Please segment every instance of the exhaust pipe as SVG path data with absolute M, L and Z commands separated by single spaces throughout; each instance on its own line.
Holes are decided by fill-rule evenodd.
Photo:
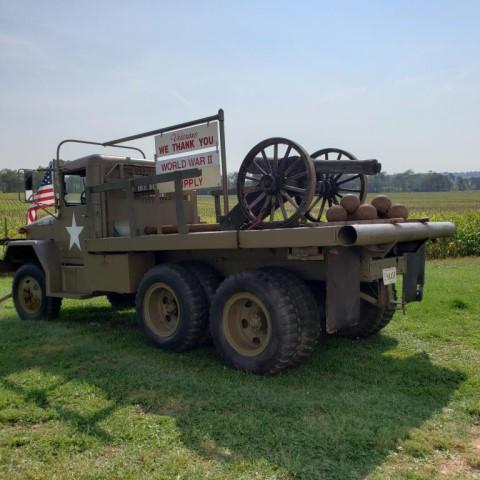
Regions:
M 348 225 L 341 227 L 338 233 L 338 239 L 341 245 L 347 246 L 360 245 L 368 245 L 383 244 L 393 242 L 399 242 L 434 239 L 435 238 L 452 236 L 455 232 L 455 225 L 450 222 L 406 222 L 408 223 L 385 224 L 364 224 Z

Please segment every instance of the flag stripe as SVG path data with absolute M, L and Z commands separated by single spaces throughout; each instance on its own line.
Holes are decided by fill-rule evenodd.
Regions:
M 37 191 L 33 196 L 32 200 L 31 205 L 27 212 L 27 225 L 38 220 L 38 210 L 41 208 L 50 207 L 55 205 L 55 198 L 54 191 L 52 183 L 52 176 L 50 171 L 47 171 L 42 179 L 40 187 Z

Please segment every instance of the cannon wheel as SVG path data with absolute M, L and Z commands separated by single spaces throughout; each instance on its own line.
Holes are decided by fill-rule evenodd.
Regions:
M 298 144 L 285 138 L 278 137 L 264 140 L 251 149 L 243 161 L 238 174 L 237 189 L 240 206 L 250 222 L 249 228 L 257 227 L 262 228 L 275 228 L 287 226 L 294 224 L 302 217 L 311 204 L 315 189 L 315 172 L 312 160 L 306 151 Z M 275 214 L 277 209 L 281 210 Z
M 367 179 L 365 175 L 361 174 L 350 175 L 346 174 L 325 174 L 317 171 L 316 187 L 313 200 L 305 215 L 308 220 L 318 222 L 320 221 L 327 205 L 329 207 L 340 202 L 342 197 L 347 194 L 352 194 L 358 196 L 362 204 L 365 201 L 367 193 Z M 321 160 L 358 160 L 354 155 L 344 150 L 336 148 L 326 148 L 317 151 L 311 155 L 311 158 Z M 318 205 L 318 211 L 316 210 Z

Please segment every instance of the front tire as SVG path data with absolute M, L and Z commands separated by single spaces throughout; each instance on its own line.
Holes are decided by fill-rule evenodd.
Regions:
M 16 271 L 13 282 L 12 293 L 15 308 L 19 317 L 23 320 L 50 320 L 58 317 L 60 311 L 62 298 L 50 297 L 46 295 L 46 290 L 45 273 L 37 264 L 25 264 Z
M 271 272 L 260 271 L 244 272 L 228 277 L 219 287 L 213 301 L 210 316 L 212 338 L 217 350 L 226 362 L 237 369 L 260 374 L 274 374 L 288 367 L 297 350 L 299 328 L 296 308 L 286 288 Z
M 146 273 L 141 282 L 137 293 L 136 302 L 137 315 L 140 326 L 144 333 L 156 346 L 178 352 L 188 350 L 197 345 L 207 325 L 208 313 L 207 302 L 204 292 L 199 284 L 186 268 L 180 265 L 160 265 L 153 268 Z

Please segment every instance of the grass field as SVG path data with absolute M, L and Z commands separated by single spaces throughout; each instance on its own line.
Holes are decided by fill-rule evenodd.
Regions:
M 11 302 L 0 305 L 0 479 L 48 478 L 271 479 L 439 479 L 472 479 L 480 477 L 480 258 L 469 258 L 430 262 L 427 271 L 426 300 L 421 304 L 409 305 L 406 317 L 399 313 L 382 334 L 363 342 L 330 338 L 323 341 L 311 359 L 298 368 L 272 378 L 249 375 L 223 367 L 210 346 L 183 354 L 167 353 L 148 346 L 137 329 L 133 311 L 114 312 L 103 299 L 66 301 L 59 321 L 26 323 L 17 319 Z M 0 279 L 0 295 L 10 291 L 10 279 Z

